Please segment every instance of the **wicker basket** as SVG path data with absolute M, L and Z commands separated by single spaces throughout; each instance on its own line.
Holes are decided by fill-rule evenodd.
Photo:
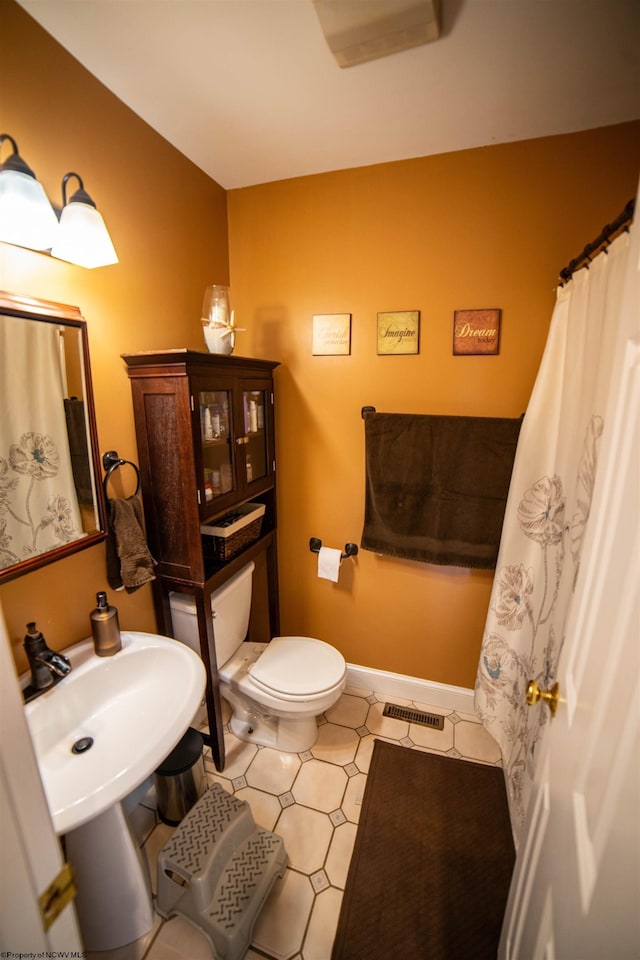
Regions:
M 242 505 L 232 512 L 219 519 L 215 525 L 201 525 L 205 553 L 219 561 L 226 561 L 250 544 L 259 539 L 265 508 L 264 504 L 251 503 Z

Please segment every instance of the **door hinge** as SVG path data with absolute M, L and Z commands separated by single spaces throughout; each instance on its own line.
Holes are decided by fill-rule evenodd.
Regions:
M 192 395 L 190 395 L 190 403 L 191 411 L 194 412 L 195 410 L 195 403 L 194 396 Z
M 75 898 L 77 890 L 71 866 L 65 862 L 59 873 L 48 887 L 39 897 L 39 906 L 45 931 L 51 926 L 68 903 Z
M 272 471 L 275 472 L 276 470 L 276 462 L 274 459 L 272 462 Z
M 272 391 L 270 395 L 271 397 L 271 403 L 273 407 L 274 401 L 274 394 Z
M 197 496 L 198 504 L 201 505 L 201 501 L 200 490 L 197 490 Z

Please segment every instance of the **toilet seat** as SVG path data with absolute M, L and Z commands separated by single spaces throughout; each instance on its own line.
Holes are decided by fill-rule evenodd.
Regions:
M 307 637 L 277 637 L 272 639 L 256 662 L 249 667 L 250 681 L 272 696 L 287 700 L 306 700 L 323 695 L 343 682 L 346 672 L 346 664 L 341 654 L 333 647 L 321 640 Z

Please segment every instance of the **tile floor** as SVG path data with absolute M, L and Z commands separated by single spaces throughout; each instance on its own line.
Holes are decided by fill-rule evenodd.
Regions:
M 375 737 L 397 743 L 409 749 L 423 750 L 500 766 L 500 749 L 475 717 L 394 697 L 392 702 L 446 716 L 443 731 L 383 716 L 384 694 L 348 687 L 337 704 L 320 719 L 318 739 L 310 751 L 300 754 L 287 754 L 243 742 L 227 731 L 225 735 L 227 762 L 222 775 L 216 771 L 209 751 L 204 752 L 207 777 L 250 804 L 255 822 L 283 837 L 290 862 L 283 879 L 277 881 L 256 923 L 248 960 L 329 960 Z M 158 916 L 153 929 L 145 938 L 111 953 L 88 954 L 94 960 L 210 960 L 214 956 L 204 935 L 180 917 L 164 921 Z M 155 862 L 158 853 L 170 837 L 173 829 L 157 821 L 152 799 L 147 798 L 132 814 L 132 823 L 148 860 L 155 892 Z

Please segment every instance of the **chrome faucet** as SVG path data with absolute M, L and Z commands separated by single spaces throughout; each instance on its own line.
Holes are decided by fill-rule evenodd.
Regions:
M 63 654 L 52 651 L 47 645 L 41 632 L 37 630 L 35 622 L 27 624 L 27 633 L 24 640 L 24 647 L 31 669 L 31 684 L 27 686 L 23 692 L 25 702 L 28 702 L 47 690 L 57 683 L 71 671 L 71 664 L 69 659 Z

